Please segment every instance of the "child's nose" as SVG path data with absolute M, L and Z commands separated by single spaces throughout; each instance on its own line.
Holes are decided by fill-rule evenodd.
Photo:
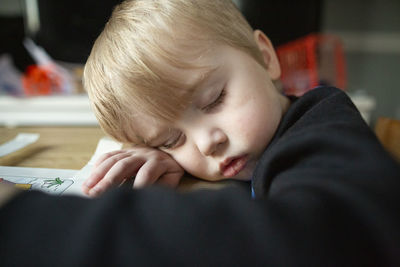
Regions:
M 213 129 L 208 131 L 204 131 L 202 136 L 199 136 L 198 140 L 197 138 L 197 144 L 198 148 L 203 155 L 206 156 L 210 156 L 215 154 L 221 150 L 222 148 L 223 150 L 223 144 L 227 143 L 228 138 L 226 135 L 222 130 L 218 129 Z

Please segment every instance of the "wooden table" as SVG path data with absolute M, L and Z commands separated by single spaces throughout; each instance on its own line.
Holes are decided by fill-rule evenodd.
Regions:
M 44 127 L 6 128 L 0 127 L 0 144 L 13 139 L 19 133 L 36 133 L 40 134 L 40 138 L 34 143 L 22 149 L 4 157 L 0 157 L 0 165 L 5 166 L 33 167 L 42 168 L 81 169 L 91 159 L 100 138 L 104 136 L 102 130 L 98 127 Z
M 86 165 L 95 151 L 98 141 L 105 135 L 99 127 L 34 127 L 8 128 L 0 127 L 0 144 L 11 140 L 16 137 L 18 133 L 36 133 L 40 134 L 40 138 L 34 143 L 24 148 L 6 156 L 0 158 L 0 166 L 14 166 L 23 167 L 46 168 L 71 169 L 79 170 Z M 207 188 L 218 189 L 227 185 L 238 185 L 242 186 L 243 183 L 234 181 L 212 182 L 208 182 L 193 178 L 189 176 L 185 176 L 178 187 L 182 190 L 187 190 Z

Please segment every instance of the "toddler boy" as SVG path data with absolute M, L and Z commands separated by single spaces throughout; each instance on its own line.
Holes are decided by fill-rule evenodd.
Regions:
M 124 2 L 116 7 L 109 21 L 95 43 L 85 67 L 84 83 L 93 105 L 96 115 L 104 131 L 119 141 L 135 145 L 131 148 L 105 154 L 98 162 L 93 172 L 84 185 L 82 191 L 91 196 L 97 196 L 113 185 L 118 185 L 135 175 L 133 187 L 140 187 L 155 183 L 176 187 L 185 171 L 198 178 L 213 181 L 228 179 L 252 181 L 254 192 L 261 196 L 270 190 L 269 185 L 281 171 L 278 166 L 295 167 L 297 162 L 315 164 L 331 174 L 355 160 L 360 163 L 360 171 L 370 158 L 363 160 L 355 150 L 363 155 L 379 146 L 375 140 L 370 148 L 372 134 L 362 120 L 351 102 L 343 92 L 333 88 L 320 88 L 298 100 L 284 96 L 275 88 L 274 81 L 280 77 L 280 67 L 272 45 L 267 36 L 259 30 L 253 30 L 231 1 L 227 0 L 209 1 L 165 0 L 156 1 L 138 0 Z M 356 172 L 357 164 L 351 163 L 352 172 Z M 273 157 L 272 161 L 261 159 L 263 153 L 265 158 Z M 290 135 L 299 136 L 291 143 Z M 261 168 L 264 175 L 258 175 Z M 366 133 L 369 139 L 364 141 Z
M 280 77 L 280 67 L 272 45 L 267 36 L 259 30 L 253 31 L 242 15 L 230 1 L 127 1 L 118 6 L 94 46 L 85 68 L 84 81 L 98 119 L 103 129 L 117 140 L 135 145 L 134 147 L 106 154 L 98 162 L 94 171 L 83 187 L 84 192 L 92 196 L 100 194 L 112 185 L 120 185 L 126 178 L 135 176 L 134 187 L 157 183 L 176 186 L 185 171 L 199 178 L 214 181 L 228 179 L 250 180 L 256 164 L 274 134 L 283 115 L 289 106 L 289 100 L 276 89 L 273 82 Z
M 136 173 L 134 187 L 157 183 L 176 186 L 185 170 L 197 177 L 209 180 L 235 179 L 251 181 L 254 200 L 246 189 L 229 187 L 217 191 L 205 190 L 181 193 L 162 187 L 149 187 L 142 190 L 112 190 L 98 198 L 54 197 L 37 192 L 21 192 L 0 209 L 0 257 L 2 265 L 23 266 L 27 265 L 50 266 L 61 264 L 71 266 L 103 265 L 182 266 L 400 266 L 400 167 L 384 150 L 345 93 L 335 88 L 325 87 L 317 88 L 299 98 L 283 96 L 275 87 L 273 81 L 279 78 L 280 70 L 272 45 L 261 31 L 253 31 L 230 0 L 138 0 L 125 2 L 118 6 L 94 46 L 85 68 L 84 81 L 100 124 L 107 133 L 123 143 L 135 144 L 133 148 L 105 154 L 84 187 L 86 193 L 94 197 Z

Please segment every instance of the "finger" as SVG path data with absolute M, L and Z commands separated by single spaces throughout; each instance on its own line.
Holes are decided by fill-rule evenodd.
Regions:
M 140 167 L 145 163 L 145 160 L 141 158 L 132 156 L 123 159 L 119 161 L 114 165 L 111 168 L 105 175 L 104 178 L 99 181 L 94 187 L 89 190 L 89 195 L 96 196 L 102 193 L 112 186 L 118 186 L 125 180 L 135 174 Z
M 130 156 L 130 154 L 128 153 L 116 153 L 115 155 L 111 156 L 104 160 L 102 164 L 96 167 L 94 167 L 89 177 L 84 183 L 85 186 L 89 188 L 93 187 L 96 184 L 101 180 L 112 167 L 115 164 L 119 161 Z
M 114 156 L 118 154 L 126 153 L 126 150 L 117 150 L 113 151 L 103 154 L 98 158 L 94 164 L 94 167 L 96 167 L 100 165 L 101 163 L 109 158 Z
M 88 179 L 86 179 L 83 185 L 84 191 L 84 192 L 88 190 L 97 184 L 106 174 L 112 167 L 114 165 L 121 160 L 130 156 L 130 154 L 128 153 L 116 153 L 116 154 L 110 157 L 103 161 L 103 164 L 100 165 L 96 167 L 94 167 Z
M 145 163 L 138 171 L 135 178 L 133 185 L 134 188 L 139 188 L 144 187 L 144 186 L 153 184 L 161 176 L 167 171 L 167 165 L 163 164 L 156 160 L 150 160 Z

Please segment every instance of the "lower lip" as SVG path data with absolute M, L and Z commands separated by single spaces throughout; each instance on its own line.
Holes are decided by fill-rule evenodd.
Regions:
M 222 173 L 224 177 L 230 178 L 236 175 L 245 168 L 245 167 L 247 163 L 247 158 L 246 156 L 242 156 L 244 157 L 237 158 L 231 161 L 228 166 L 225 167 Z

